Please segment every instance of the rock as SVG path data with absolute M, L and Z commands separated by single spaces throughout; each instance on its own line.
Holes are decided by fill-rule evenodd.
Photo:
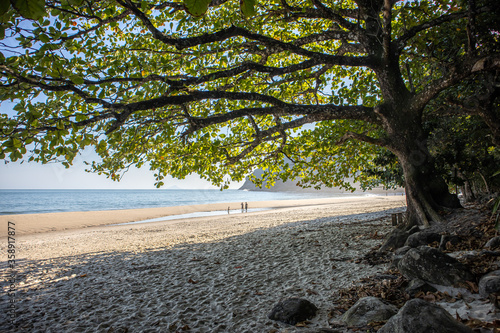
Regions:
M 489 249 L 500 247 L 500 236 L 498 236 L 491 238 L 484 246 L 484 248 L 491 248 Z
M 459 244 L 461 240 L 461 237 L 454 235 L 442 235 L 441 238 L 439 246 L 439 250 L 443 251 L 447 249 L 448 248 L 448 244 L 455 245 Z
M 406 241 L 410 235 L 420 230 L 416 225 L 409 230 L 407 230 L 400 228 L 396 228 L 391 232 L 388 235 L 384 243 L 379 250 L 380 252 L 389 251 L 394 251 L 399 248 L 403 247 Z
M 388 319 L 397 313 L 398 310 L 396 306 L 387 303 L 381 299 L 374 297 L 364 297 L 359 300 L 342 316 L 342 320 L 349 326 L 353 326 L 357 327 L 364 326 L 372 322 L 382 321 Z
M 422 232 L 417 232 L 413 234 L 409 235 L 404 245 L 407 246 L 414 248 L 419 246 L 426 245 L 436 242 L 440 243 L 441 239 L 441 235 L 439 234 L 427 231 L 420 231 Z
M 479 287 L 479 293 L 481 297 L 488 298 L 490 294 L 496 293 L 500 293 L 500 270 L 496 270 L 485 275 L 480 279 L 478 287 Z
M 404 246 L 396 250 L 393 255 L 391 263 L 390 268 L 398 268 L 398 264 L 399 262 L 403 257 L 403 256 L 412 248 L 408 246 Z
M 318 309 L 315 305 L 308 301 L 304 299 L 296 298 L 290 298 L 285 300 L 278 303 L 272 310 L 268 315 L 268 318 L 274 320 L 282 322 L 293 325 L 311 318 L 315 316 Z
M 398 263 L 398 268 L 403 275 L 409 279 L 419 279 L 426 282 L 446 286 L 454 286 L 460 283 L 474 280 L 473 274 L 463 265 L 455 259 L 434 248 L 424 246 L 409 250 Z
M 417 279 L 415 279 L 410 281 L 408 287 L 404 290 L 412 297 L 413 297 L 419 292 L 425 292 L 423 293 L 430 292 L 434 292 L 438 290 L 424 281 Z
M 472 329 L 457 321 L 445 310 L 439 306 L 417 298 L 409 301 L 403 306 L 395 316 L 391 317 L 388 321 L 382 328 L 378 330 L 378 333 L 473 333 Z

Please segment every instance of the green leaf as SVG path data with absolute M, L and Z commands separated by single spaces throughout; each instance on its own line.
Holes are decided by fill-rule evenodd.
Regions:
M 21 141 L 19 139 L 15 138 L 12 139 L 13 147 L 18 148 L 20 148 L 22 145 Z
M 498 210 L 498 209 L 500 206 L 500 196 L 498 199 L 497 197 L 493 210 L 493 214 L 495 214 Z
M 211 0 L 184 0 L 183 3 L 185 8 L 188 13 L 194 16 L 201 16 L 205 14 L 208 9 Z
M 30 19 L 36 20 L 44 16 L 45 12 L 45 0 L 11 0 L 11 3 L 15 9 L 19 12 L 19 14 L 25 18 Z
M 39 35 L 40 40 L 44 43 L 48 43 L 50 42 L 50 38 L 46 35 L 44 34 L 40 34 L 42 35 Z
M 243 14 L 247 18 L 252 16 L 256 14 L 255 8 L 256 0 L 240 0 L 240 7 Z
M 80 76 L 76 75 L 72 75 L 70 78 L 70 79 L 74 84 L 79 85 L 83 84 L 84 83 L 84 79 Z

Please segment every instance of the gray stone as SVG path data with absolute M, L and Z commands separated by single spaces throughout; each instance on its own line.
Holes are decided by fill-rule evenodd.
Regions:
M 496 293 L 500 293 L 500 270 L 496 270 L 485 275 L 480 279 L 478 287 L 479 287 L 479 293 L 481 297 L 488 298 L 490 294 Z
M 472 329 L 457 321 L 445 310 L 439 306 L 427 302 L 419 298 L 408 301 L 395 316 L 391 317 L 388 321 L 382 328 L 378 330 L 378 333 L 473 333 Z
M 484 248 L 491 248 L 489 249 L 500 247 L 500 236 L 497 236 L 492 238 L 485 244 Z
M 411 297 L 414 297 L 417 293 L 422 292 L 426 293 L 427 292 L 434 292 L 438 290 L 424 281 L 423 281 L 419 279 L 413 279 L 415 280 L 411 280 L 408 286 L 405 290 Z
M 409 230 L 406 230 L 402 228 L 396 228 L 391 232 L 388 235 L 384 243 L 379 250 L 381 252 L 390 251 L 394 251 L 404 246 L 405 243 L 409 236 L 416 232 L 420 230 L 416 225 Z
M 287 324 L 294 325 L 300 322 L 310 319 L 316 315 L 317 310 L 318 310 L 316 306 L 307 300 L 298 298 L 290 298 L 285 300 L 278 303 L 271 311 L 268 315 L 268 318 L 274 320 L 282 322 Z
M 394 252 L 394 255 L 403 255 L 407 253 L 411 248 L 412 247 L 407 246 L 403 246 L 405 247 L 402 247 L 398 249 Z
M 398 310 L 396 306 L 387 303 L 381 299 L 374 297 L 366 297 L 359 300 L 342 316 L 342 320 L 349 326 L 361 327 L 373 322 L 386 320 L 396 314 Z
M 428 245 L 434 242 L 438 242 L 438 244 L 441 240 L 441 235 L 439 234 L 427 231 L 420 231 L 422 232 L 417 232 L 413 234 L 409 235 L 404 245 L 409 246 L 413 248 L 418 247 L 424 245 Z
M 390 268 L 398 268 L 398 264 L 399 262 L 403 257 L 403 256 L 412 248 L 408 246 L 404 246 L 396 250 L 393 255 L 391 263 Z
M 474 275 L 462 264 L 455 259 L 434 248 L 423 246 L 409 250 L 398 263 L 398 268 L 402 274 L 410 280 L 415 279 L 419 279 L 426 282 L 446 286 L 454 286 L 460 283 L 474 280 Z

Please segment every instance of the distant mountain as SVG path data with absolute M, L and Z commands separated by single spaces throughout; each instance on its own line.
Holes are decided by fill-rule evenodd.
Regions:
M 337 187 L 331 188 L 324 187 L 320 190 L 316 190 L 313 188 L 303 188 L 296 185 L 297 181 L 289 181 L 283 182 L 277 179 L 275 185 L 269 188 L 264 187 L 260 188 L 256 187 L 247 177 L 243 185 L 238 190 L 258 191 L 279 192 L 316 192 L 320 191 L 324 193 L 340 194 L 345 193 L 351 193 L 351 192 Z M 381 186 L 369 191 L 364 191 L 354 184 L 353 186 L 357 189 L 354 193 L 370 193 L 375 194 L 398 193 L 403 193 L 405 189 L 390 190 L 386 190 Z M 252 173 L 259 179 L 264 173 L 262 169 L 258 169 Z

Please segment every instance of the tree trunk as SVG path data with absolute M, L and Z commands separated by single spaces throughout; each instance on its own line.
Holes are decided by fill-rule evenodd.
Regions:
M 374 69 L 381 87 L 384 103 L 375 110 L 387 135 L 384 139 L 389 149 L 397 156 L 404 172 L 407 207 L 407 227 L 418 225 L 430 226 L 430 221 L 439 222 L 443 221 L 438 212 L 446 208 L 457 208 L 461 207 L 457 196 L 450 194 L 448 187 L 443 178 L 435 169 L 434 161 L 427 147 L 427 137 L 422 125 L 422 117 L 424 105 L 407 89 L 399 69 L 399 61 L 398 56 L 394 55 L 382 61 L 383 66 Z
M 430 159 L 424 163 L 424 161 L 417 161 L 413 159 L 411 154 L 397 154 L 403 169 L 405 178 L 405 188 L 407 199 L 407 215 L 408 227 L 415 225 L 423 225 L 426 227 L 430 226 L 430 221 L 439 222 L 443 221 L 438 211 L 448 208 L 457 208 L 461 207 L 460 203 L 456 195 L 450 194 L 447 186 L 442 177 L 435 172 Z
M 443 221 L 438 212 L 451 208 L 460 208 L 461 206 L 457 196 L 450 193 L 447 185 L 442 176 L 436 171 L 433 159 L 428 149 L 426 141 L 426 136 L 423 130 L 418 116 L 411 118 L 407 112 L 405 117 L 400 117 L 396 127 L 393 124 L 388 132 L 391 134 L 389 139 L 390 143 L 389 148 L 398 158 L 403 170 L 405 179 L 405 187 L 407 198 L 407 217 L 408 227 L 415 225 L 423 225 L 426 227 L 430 226 L 430 221 L 439 222 Z

